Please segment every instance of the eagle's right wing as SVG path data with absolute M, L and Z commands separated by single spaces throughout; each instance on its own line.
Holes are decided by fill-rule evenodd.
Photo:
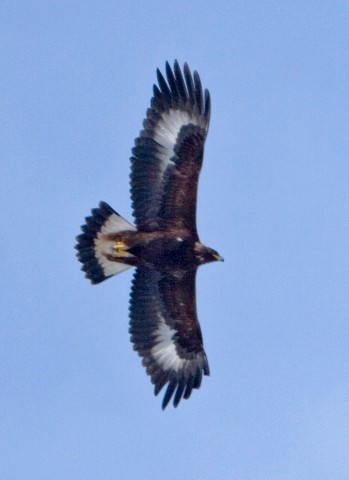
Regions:
M 162 406 L 164 410 L 174 394 L 173 405 L 177 406 L 182 397 L 188 399 L 193 389 L 197 389 L 201 386 L 202 375 L 209 375 L 209 368 L 207 358 L 204 350 L 201 331 L 196 312 L 195 287 L 196 269 L 185 272 L 163 273 L 151 268 L 139 267 L 135 273 L 132 286 L 130 310 L 130 333 L 134 348 L 143 359 L 143 363 L 155 387 L 155 395 L 159 393 L 163 386 L 168 384 L 163 400 Z

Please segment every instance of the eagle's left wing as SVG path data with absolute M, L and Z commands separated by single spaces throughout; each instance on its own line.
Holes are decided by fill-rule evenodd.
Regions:
M 203 159 L 205 141 L 209 125 L 211 106 L 208 89 L 203 92 L 200 78 L 197 72 L 192 75 L 187 64 L 184 65 L 183 74 L 176 60 L 173 71 L 167 62 L 166 67 L 167 82 L 158 69 L 158 86 L 154 85 L 154 94 L 143 124 L 144 128 L 136 140 L 131 161 L 131 194 L 136 226 L 138 230 L 147 231 L 165 230 L 175 228 L 185 229 L 191 233 L 193 237 L 197 237 L 196 224 L 196 209 L 198 181 Z
M 196 312 L 195 287 L 196 270 L 168 273 L 160 272 L 152 268 L 140 267 L 135 272 L 132 288 L 130 310 L 130 326 L 131 340 L 134 344 L 134 348 L 143 359 L 143 363 L 155 387 L 156 396 L 165 384 L 169 384 L 163 399 L 162 407 L 164 410 L 174 394 L 173 405 L 177 406 L 182 397 L 188 399 L 193 389 L 197 389 L 201 386 L 202 375 L 209 375 L 209 366 L 203 346 L 202 335 Z

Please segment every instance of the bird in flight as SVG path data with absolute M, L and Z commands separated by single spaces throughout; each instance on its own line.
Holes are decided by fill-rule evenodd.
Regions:
M 132 283 L 129 312 L 131 341 L 155 387 L 155 396 L 167 385 L 162 404 L 164 410 L 173 397 L 173 404 L 176 408 L 182 398 L 189 399 L 193 389 L 200 388 L 203 375 L 209 375 L 209 366 L 204 348 L 200 325 L 197 317 L 195 281 L 198 267 L 206 263 L 224 260 L 216 251 L 203 245 L 199 239 L 196 224 L 196 211 L 198 180 L 203 161 L 204 147 L 210 120 L 210 95 L 208 90 L 203 91 L 199 75 L 196 71 L 192 75 L 187 63 L 182 70 L 176 60 L 173 69 L 166 63 L 166 79 L 157 69 L 158 86 L 154 85 L 152 98 L 139 136 L 132 151 L 130 180 L 134 225 L 130 223 L 103 201 L 94 209 L 81 228 L 82 232 L 77 238 L 77 256 L 85 275 L 93 284 L 97 284 L 131 267 L 136 267 Z

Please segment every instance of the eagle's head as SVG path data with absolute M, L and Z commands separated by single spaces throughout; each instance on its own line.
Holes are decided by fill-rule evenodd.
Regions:
M 197 261 L 199 265 L 216 261 L 224 261 L 224 258 L 215 250 L 211 248 L 207 247 L 199 242 L 194 243 L 194 250 Z

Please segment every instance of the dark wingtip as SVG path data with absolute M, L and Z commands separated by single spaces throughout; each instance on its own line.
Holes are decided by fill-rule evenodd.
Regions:
M 193 77 L 194 81 L 195 89 L 195 93 L 196 103 L 198 107 L 199 113 L 202 114 L 203 112 L 203 94 L 201 80 L 199 75 L 197 71 L 194 71 Z
M 204 96 L 204 113 L 208 123 L 209 124 L 211 113 L 211 100 L 210 93 L 208 89 L 205 89 Z
M 168 384 L 167 389 L 163 398 L 162 406 L 162 410 L 165 410 L 172 397 L 174 392 L 177 385 L 177 383 L 174 379 L 174 381 L 172 381 Z
M 171 98 L 171 93 L 166 81 L 158 67 L 157 72 L 157 77 L 159 86 L 162 93 L 169 101 Z
M 208 90 L 203 91 L 200 77 L 197 71 L 192 74 L 187 62 L 185 62 L 181 70 L 178 60 L 175 59 L 172 67 L 168 61 L 165 62 L 165 75 L 162 74 L 159 68 L 156 69 L 157 81 L 157 85 L 153 85 L 153 97 L 151 101 L 151 107 L 159 113 L 170 108 L 181 109 L 192 111 L 197 115 L 204 116 L 208 125 L 210 117 L 210 98 Z
M 173 403 L 173 404 L 175 408 L 177 407 L 179 403 L 182 398 L 185 386 L 185 382 L 183 381 L 179 382 L 174 398 Z

